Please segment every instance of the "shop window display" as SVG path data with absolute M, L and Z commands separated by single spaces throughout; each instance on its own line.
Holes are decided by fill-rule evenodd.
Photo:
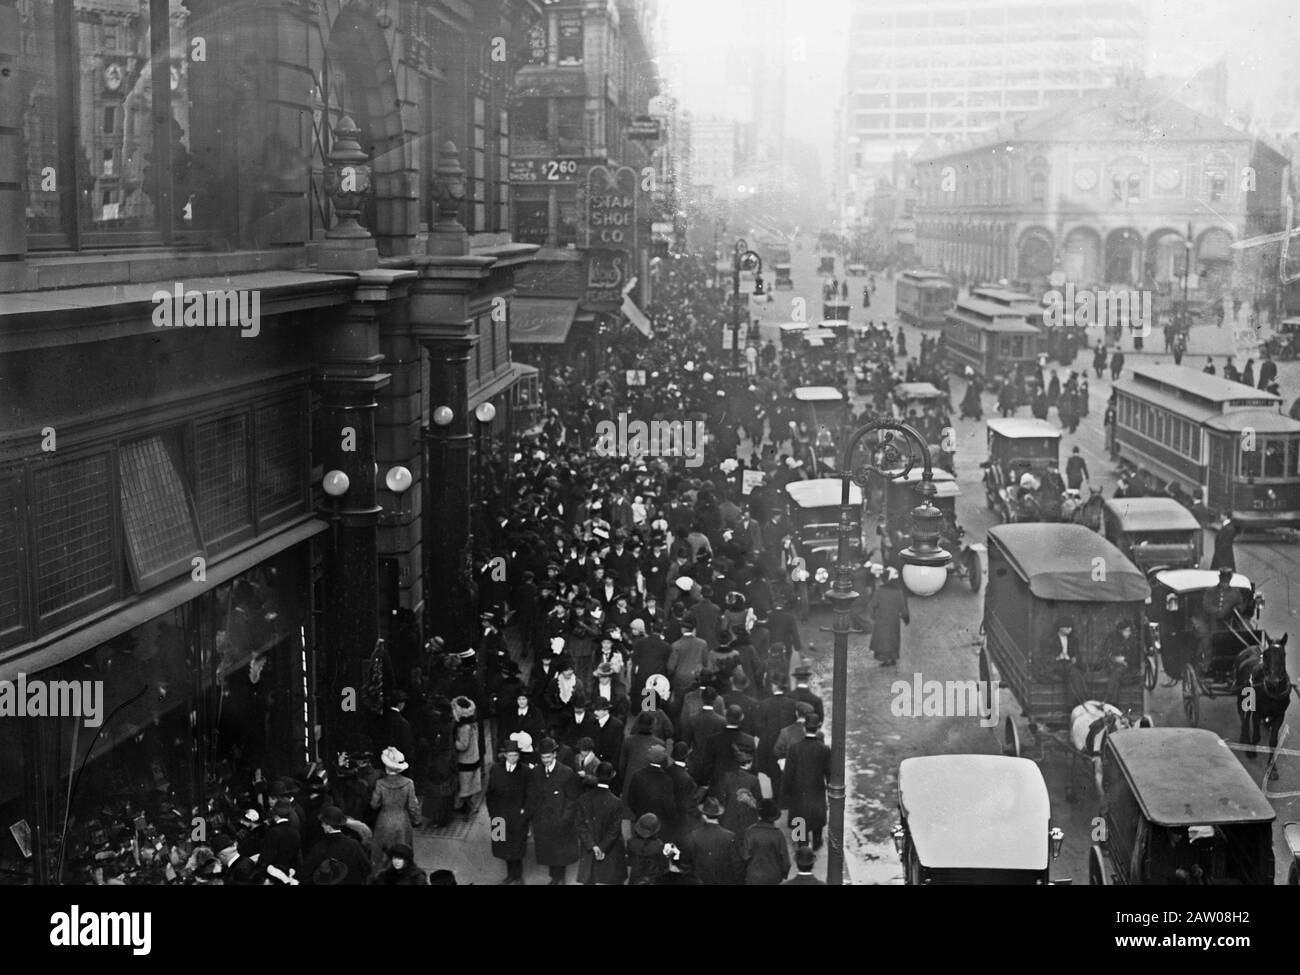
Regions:
M 269 784 L 306 766 L 314 756 L 306 730 L 304 630 L 308 620 L 305 557 L 301 548 L 286 552 L 70 661 L 32 676 L 48 680 L 103 681 L 102 724 L 93 728 L 74 718 L 22 718 L 23 733 L 0 744 L 0 883 L 33 883 L 37 858 L 44 857 L 45 882 L 71 884 L 200 882 L 211 858 L 200 842 L 234 830 L 243 809 L 270 807 Z

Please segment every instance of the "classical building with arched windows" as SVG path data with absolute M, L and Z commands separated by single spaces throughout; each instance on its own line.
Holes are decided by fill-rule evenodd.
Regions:
M 1181 292 L 1185 255 L 1191 243 L 1192 292 L 1206 298 L 1235 287 L 1250 295 L 1272 250 L 1231 250 L 1233 242 L 1282 229 L 1288 160 L 1268 145 L 1175 102 L 1147 95 L 1138 86 L 1124 86 L 1085 96 L 1000 126 L 974 142 L 926 153 L 913 160 L 919 189 L 916 210 L 917 246 L 922 263 L 973 281 L 1006 279 L 1037 293 L 1053 278 L 1082 285 L 1144 287 L 1163 293 Z

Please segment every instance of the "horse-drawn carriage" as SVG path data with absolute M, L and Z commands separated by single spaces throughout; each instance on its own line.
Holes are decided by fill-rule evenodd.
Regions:
M 1240 608 L 1215 627 L 1206 620 L 1205 598 L 1219 583 L 1220 572 L 1195 568 L 1155 570 L 1151 575 L 1152 595 L 1148 636 L 1151 655 L 1158 659 L 1171 683 L 1181 682 L 1184 711 L 1188 724 L 1194 727 L 1199 723 L 1201 697 L 1229 696 L 1235 693 L 1237 679 L 1234 662 L 1243 649 L 1259 645 L 1261 636 L 1256 624 L 1264 599 L 1244 574 L 1234 573 L 1229 580 L 1229 587 L 1240 595 Z
M 1055 466 L 1059 459 L 1060 431 L 1044 420 L 994 417 L 987 420 L 989 459 L 982 463 L 987 506 L 998 513 L 1006 523 L 1061 520 L 1064 498 L 1048 499 L 1052 502 L 1028 504 L 1022 484 L 1027 474 L 1041 484 L 1050 466 Z
M 923 478 L 920 469 L 913 469 L 905 477 L 892 479 L 873 473 L 868 483 L 867 504 L 868 513 L 877 516 L 877 531 L 881 538 L 880 553 L 881 563 L 895 565 L 898 552 L 907 547 L 913 531 L 911 516 L 920 499 L 917 488 Z M 968 546 L 964 540 L 965 531 L 956 521 L 955 500 L 960 493 L 955 477 L 949 472 L 937 469 L 932 472 L 936 494 L 930 501 L 943 515 L 938 544 L 953 556 L 948 568 L 949 576 L 965 579 L 973 592 L 978 592 L 982 583 L 983 569 L 980 553 L 985 547 L 978 542 Z
M 1106 731 L 1140 724 L 1149 726 L 1153 720 L 1144 714 L 1145 694 L 1138 660 L 1130 661 L 1132 672 L 1119 682 L 1115 700 L 1106 701 L 1112 678 L 1106 651 L 1110 636 L 1125 622 L 1142 633 L 1145 602 L 1151 590 L 1144 576 L 1113 544 L 1079 524 L 996 525 L 988 531 L 988 568 L 979 663 L 980 677 L 986 688 L 994 673 L 1018 701 L 1041 758 L 1049 741 L 1064 747 L 1072 758 L 1094 758 Z M 1005 754 L 1021 755 L 1021 737 L 1014 718 L 1008 714 L 1003 723 L 1002 743 Z M 1069 628 L 1065 641 L 1076 656 L 1077 675 L 1071 668 L 1072 661 L 1062 659 L 1061 633 Z M 1081 702 L 1072 697 L 1071 680 L 1082 680 L 1087 700 Z M 1074 795 L 1072 774 L 1067 783 L 1067 797 Z
M 1129 884 L 1152 885 L 1273 885 L 1275 868 L 1272 827 L 1276 812 L 1224 741 L 1211 731 L 1191 728 L 1164 728 L 1145 731 L 1122 731 L 1108 736 L 1101 757 L 1105 828 L 1089 854 L 1089 884 L 1094 885 Z
M 899 824 L 892 833 L 909 885 L 1050 884 L 1050 863 L 1060 855 L 1065 833 L 1051 824 L 1049 795 L 1041 771 L 1031 760 L 993 755 L 925 755 L 902 760 L 898 774 Z

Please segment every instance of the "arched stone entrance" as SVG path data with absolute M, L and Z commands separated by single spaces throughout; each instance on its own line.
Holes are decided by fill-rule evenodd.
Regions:
M 1233 233 L 1223 228 L 1210 228 L 1200 234 L 1196 247 L 1196 266 L 1194 270 L 1201 275 L 1200 285 L 1202 293 L 1213 299 L 1221 297 L 1232 286 L 1233 252 L 1230 246 L 1233 241 Z
M 1120 228 L 1110 232 L 1106 239 L 1104 273 L 1103 284 L 1133 286 L 1141 275 L 1142 236 L 1134 228 Z
M 1185 251 L 1185 235 L 1175 228 L 1165 227 L 1154 231 L 1147 237 L 1144 277 L 1154 281 L 1158 289 L 1165 291 L 1182 278 Z
M 1046 228 L 1034 227 L 1028 229 L 1021 234 L 1017 247 L 1017 278 L 1031 288 L 1045 288 L 1054 266 L 1054 237 Z
M 1067 280 L 1080 284 L 1090 284 L 1099 281 L 1101 242 L 1100 234 L 1093 227 L 1076 227 L 1067 234 L 1063 248 L 1063 269 Z

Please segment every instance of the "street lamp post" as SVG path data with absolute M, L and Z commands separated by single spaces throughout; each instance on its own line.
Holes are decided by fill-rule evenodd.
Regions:
M 1188 331 L 1190 326 L 1189 289 L 1190 269 L 1193 251 L 1192 234 L 1192 225 L 1189 221 L 1185 243 L 1185 255 L 1183 273 L 1182 325 L 1181 330 L 1185 335 Z
M 747 243 L 742 237 L 735 241 L 733 249 L 732 335 L 732 369 L 738 368 L 740 364 L 739 331 L 741 315 L 740 273 L 742 269 L 754 268 L 756 272 L 755 294 L 763 295 L 762 268 L 762 259 L 755 251 L 748 249 Z
M 942 513 L 931 503 L 935 495 L 932 460 L 925 437 L 907 423 L 884 418 L 867 424 L 852 432 L 844 449 L 840 474 L 842 486 L 834 585 L 828 594 L 834 613 L 832 630 L 834 639 L 832 705 L 831 779 L 828 786 L 830 832 L 827 865 L 827 885 L 843 884 L 847 697 L 848 640 L 851 629 L 851 608 L 860 595 L 853 588 L 853 566 L 851 555 L 854 507 L 851 503 L 851 484 L 856 482 L 865 494 L 872 471 L 894 480 L 905 477 L 915 465 L 910 445 L 919 446 L 923 478 L 916 489 L 922 502 L 912 511 L 913 525 L 912 545 L 898 553 L 903 561 L 902 583 L 921 598 L 937 593 L 945 583 L 951 555 L 938 545 Z M 872 446 L 871 461 L 855 472 L 852 466 L 854 452 L 864 437 L 885 430 L 887 435 Z M 909 444 L 905 454 L 900 448 L 895 434 L 901 434 Z

